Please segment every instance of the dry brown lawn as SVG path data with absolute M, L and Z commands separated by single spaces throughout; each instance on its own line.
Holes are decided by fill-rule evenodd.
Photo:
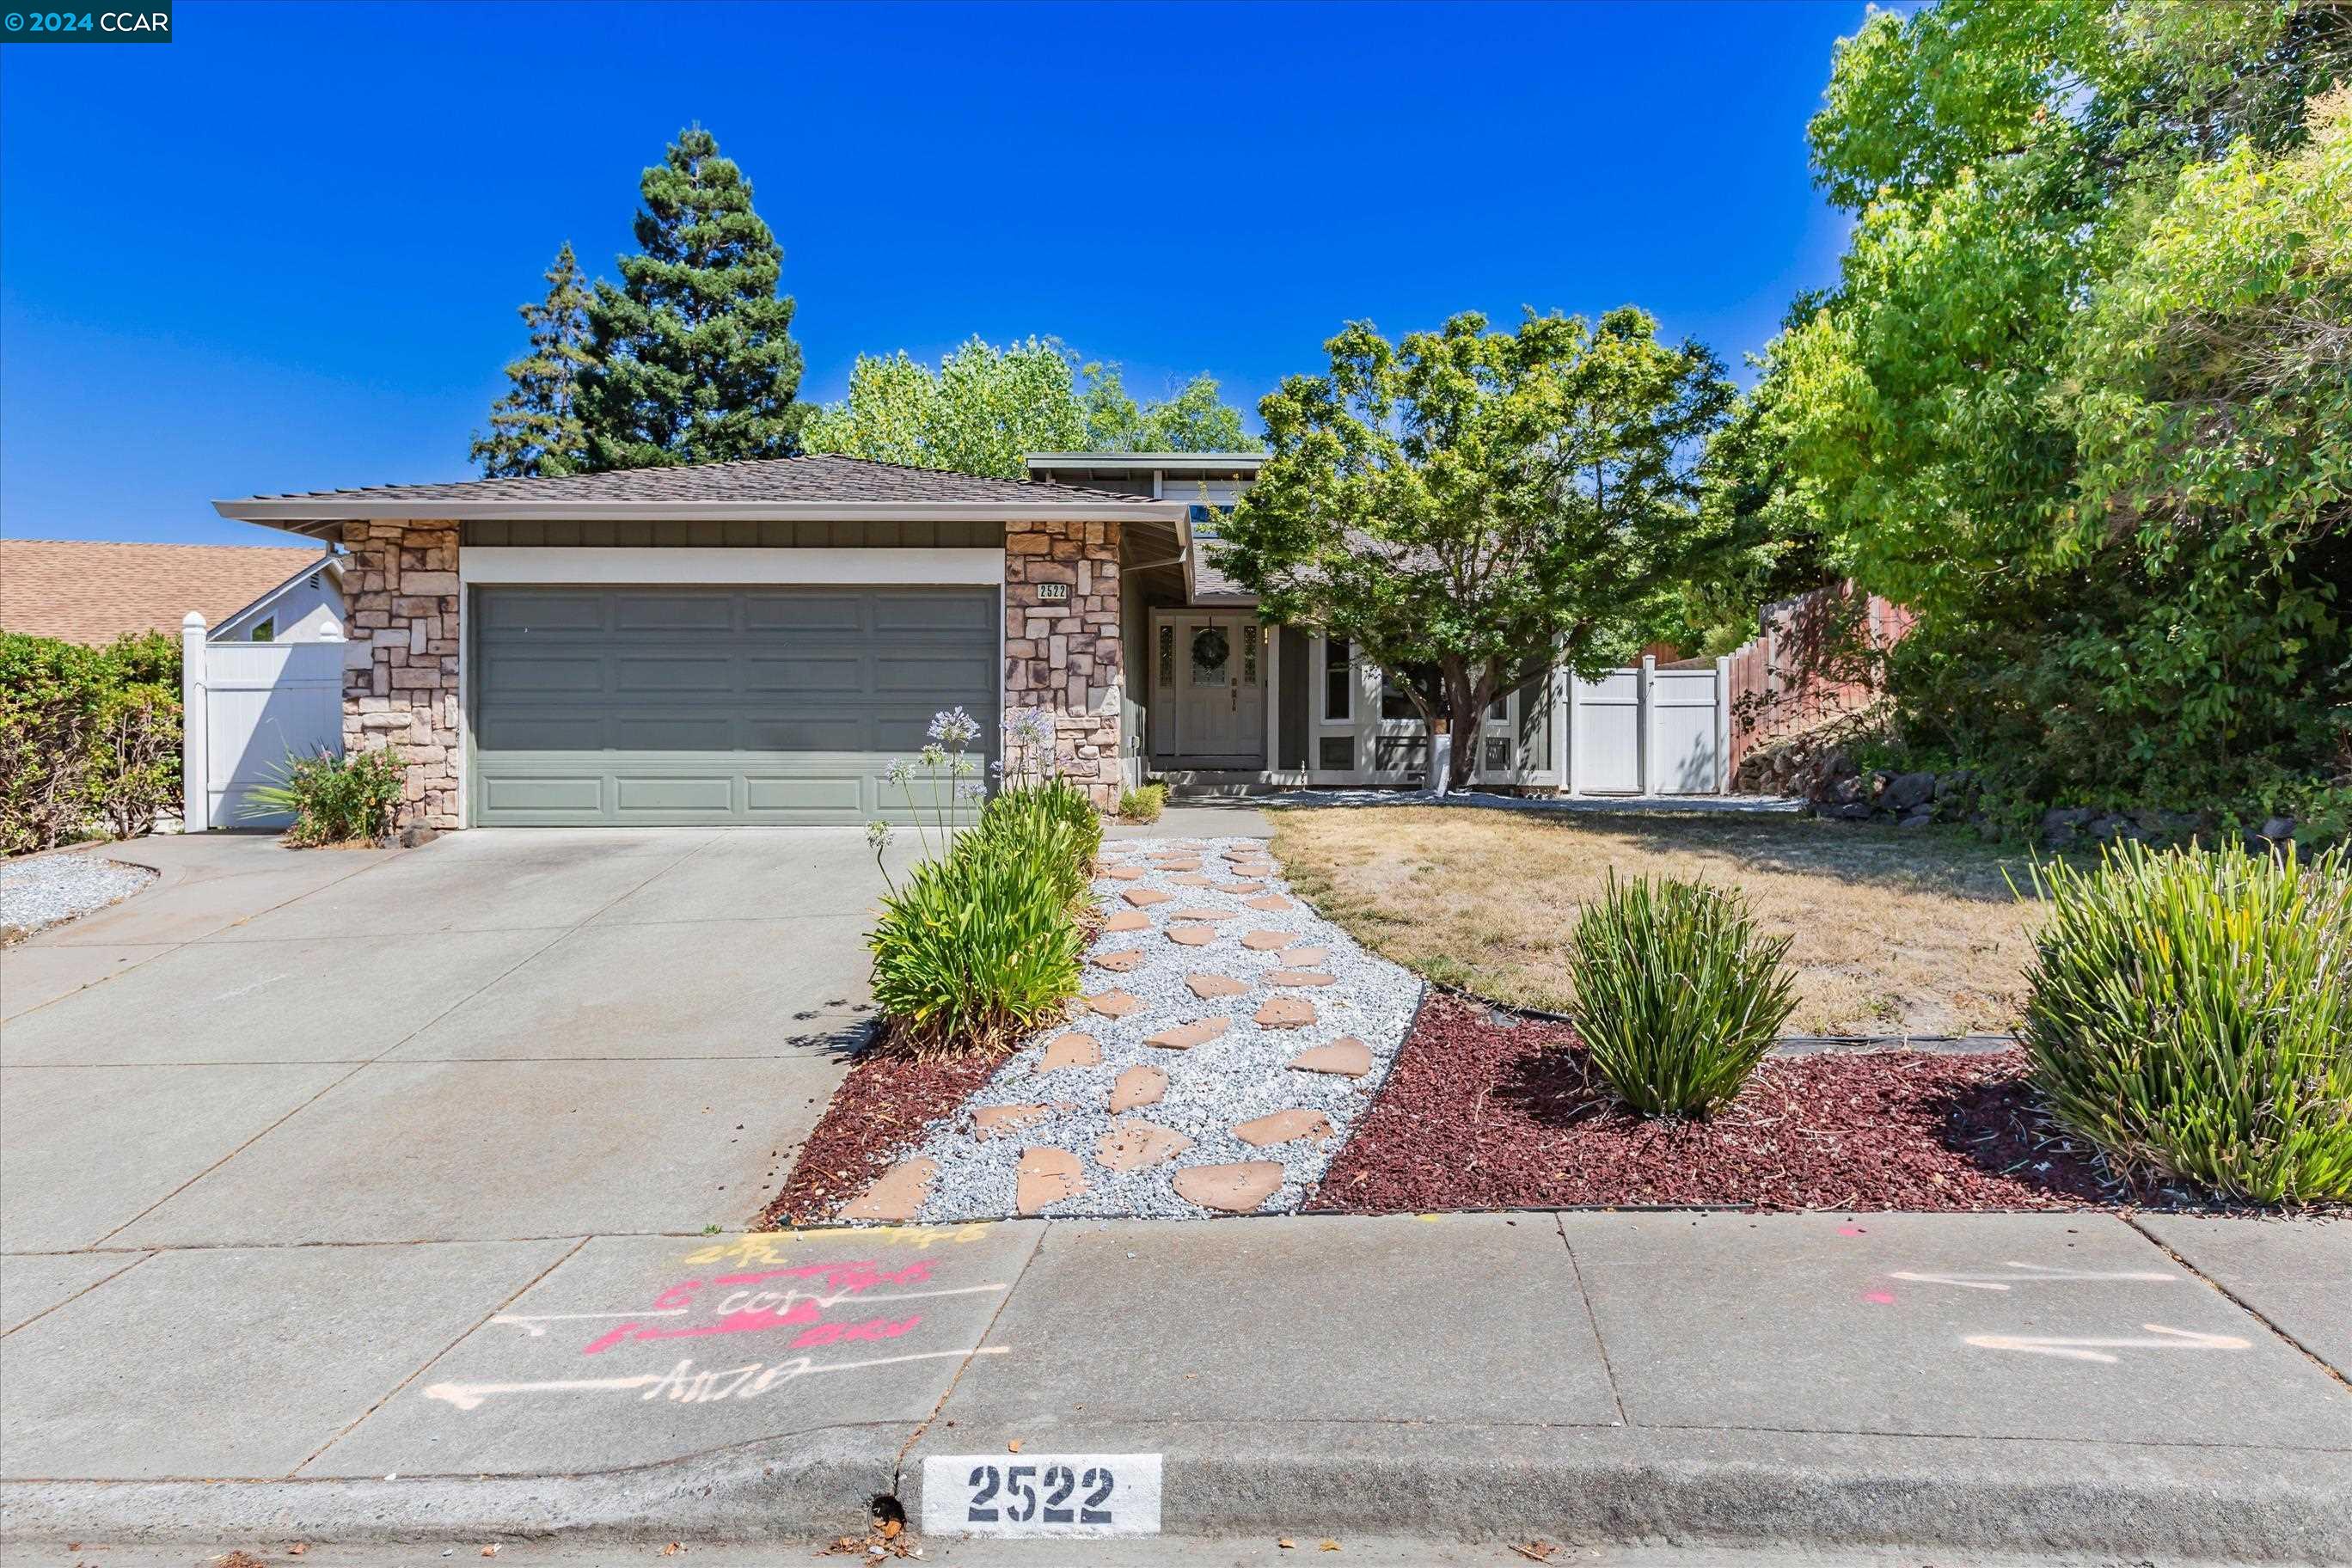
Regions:
M 1365 944 L 1429 977 L 1512 1005 L 1564 1011 L 1572 1001 L 1566 954 L 1580 904 L 1601 890 L 1607 874 L 1693 877 L 1744 891 L 1767 934 L 1790 934 L 1800 1004 L 1789 1027 L 1801 1033 L 1938 1035 L 2008 1031 L 2019 1017 L 2036 906 L 2021 902 L 2007 879 L 2030 890 L 2024 856 L 1983 845 L 1958 829 L 1899 830 L 1774 816 L 1542 813 L 1454 808 L 1289 809 L 1275 813 L 1274 850 L 1296 886 Z

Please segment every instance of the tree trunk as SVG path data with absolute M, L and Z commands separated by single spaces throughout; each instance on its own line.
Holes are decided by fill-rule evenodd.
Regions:
M 1473 677 L 1465 660 L 1449 658 L 1440 662 L 1440 678 L 1450 710 L 1453 746 L 1448 773 L 1448 790 L 1467 789 L 1475 765 L 1477 743 L 1487 704 L 1493 700 L 1490 693 L 1480 690 L 1481 683 Z

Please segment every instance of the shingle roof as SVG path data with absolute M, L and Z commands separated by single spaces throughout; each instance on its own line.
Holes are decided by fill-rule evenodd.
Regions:
M 993 504 L 1012 507 L 1130 505 L 1152 506 L 1148 497 L 1045 481 L 1006 479 L 911 467 L 835 455 L 656 468 L 550 478 L 513 478 L 261 495 L 244 499 L 252 502 L 330 501 L 376 503 L 669 504 L 702 502 L 745 504 Z
M 100 646 L 127 632 L 177 631 L 186 612 L 196 610 L 213 626 L 329 556 L 316 546 L 194 545 L 0 539 L 0 629 Z

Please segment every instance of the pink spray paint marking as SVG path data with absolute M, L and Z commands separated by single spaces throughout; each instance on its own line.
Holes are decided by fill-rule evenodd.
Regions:
M 919 1316 L 895 1325 L 880 1318 L 857 1326 L 822 1322 L 824 1311 L 841 1297 L 866 1290 L 877 1284 L 919 1284 L 930 1280 L 930 1264 L 919 1261 L 886 1274 L 871 1259 L 845 1263 L 825 1263 L 715 1277 L 709 1285 L 740 1288 L 780 1279 L 803 1280 L 817 1285 L 820 1291 L 805 1296 L 793 1290 L 761 1292 L 768 1298 L 782 1297 L 778 1306 L 747 1306 L 724 1313 L 709 1323 L 676 1327 L 625 1321 L 583 1346 L 583 1355 L 596 1355 L 625 1342 L 729 1335 L 791 1327 L 804 1328 L 793 1348 L 851 1340 L 877 1340 L 901 1335 L 920 1321 Z M 690 1279 L 667 1288 L 656 1298 L 655 1310 L 670 1315 L 686 1310 L 706 1282 Z
M 1846 1236 L 1857 1236 L 1868 1234 L 1866 1228 L 1853 1225 L 1849 1223 L 1839 1226 L 1839 1234 Z
M 1893 1293 L 1885 1290 L 1873 1290 L 1865 1293 L 1863 1298 L 1865 1301 L 1874 1304 L 1890 1305 L 1895 1303 L 1895 1299 Z

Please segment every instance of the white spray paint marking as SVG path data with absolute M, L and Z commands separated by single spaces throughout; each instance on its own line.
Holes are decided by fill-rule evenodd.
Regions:
M 292 976 L 282 973 L 270 976 L 217 994 L 215 999 L 215 1003 L 228 1001 L 270 986 Z
M 2124 1348 L 2241 1350 L 2250 1349 L 2250 1342 L 2241 1337 L 2183 1331 L 2155 1324 L 2142 1324 L 2143 1329 L 2151 1338 L 2051 1337 L 2003 1335 L 1969 1335 L 1964 1342 L 1979 1348 L 2013 1351 L 2112 1364 L 2120 1359 L 2105 1351 Z
M 1906 1281 L 1945 1284 L 1965 1289 L 2005 1292 L 2019 1283 L 2120 1281 L 2171 1283 L 2182 1277 L 2160 1271 L 2081 1271 L 2059 1269 L 2010 1260 L 2000 1267 L 2020 1272 L 2011 1275 L 1966 1274 L 1896 1271 L 1890 1278 Z
M 685 1315 L 688 1308 L 651 1310 L 606 1312 L 578 1312 L 539 1314 L 495 1314 L 488 1321 L 493 1324 L 506 1324 L 521 1328 L 528 1338 L 543 1338 L 548 1331 L 541 1325 L 552 1322 L 585 1320 L 628 1319 Z
M 730 1368 L 693 1371 L 691 1358 L 682 1360 L 667 1373 L 651 1373 L 614 1378 L 497 1383 L 436 1383 L 421 1391 L 425 1397 L 442 1400 L 466 1411 L 478 1408 L 488 1396 L 555 1392 L 644 1390 L 640 1399 L 649 1400 L 664 1395 L 676 1402 L 704 1403 L 732 1397 L 749 1398 L 803 1376 L 929 1360 L 1007 1353 L 1009 1347 L 991 1345 L 820 1364 L 804 1356 L 770 1365 L 756 1363 Z

